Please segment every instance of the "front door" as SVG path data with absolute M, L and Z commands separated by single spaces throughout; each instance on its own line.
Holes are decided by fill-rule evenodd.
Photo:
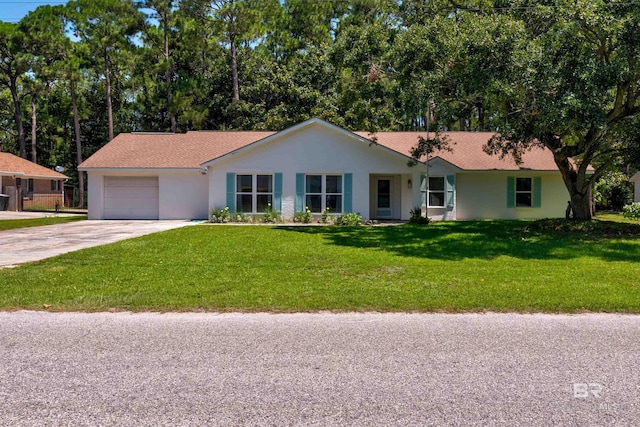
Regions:
M 376 178 L 375 189 L 376 189 L 375 200 L 375 216 L 378 218 L 393 218 L 392 199 L 392 178 Z

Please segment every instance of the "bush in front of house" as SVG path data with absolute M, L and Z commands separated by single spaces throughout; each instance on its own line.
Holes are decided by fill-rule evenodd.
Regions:
M 226 207 L 222 209 L 212 209 L 210 213 L 210 222 L 215 223 L 227 223 L 231 221 L 231 214 L 228 207 Z
M 357 213 L 346 213 L 336 217 L 334 222 L 336 225 L 349 226 L 358 226 L 362 224 L 363 220 L 362 216 Z
M 640 220 L 640 202 L 637 202 L 624 206 L 623 211 L 623 216 L 628 219 L 636 220 Z
M 263 223 L 276 223 L 281 222 L 281 217 L 278 211 L 273 208 L 270 203 L 269 203 L 267 207 L 264 211 L 262 217 L 260 218 Z
M 424 225 L 428 225 L 431 221 L 430 217 L 422 216 L 422 210 L 420 206 L 417 206 L 410 211 L 410 216 L 409 223 L 413 224 Z
M 312 214 L 309 208 L 305 206 L 305 210 L 300 212 L 295 213 L 293 218 L 293 222 L 298 223 L 304 223 L 306 224 L 311 223 L 312 219 Z

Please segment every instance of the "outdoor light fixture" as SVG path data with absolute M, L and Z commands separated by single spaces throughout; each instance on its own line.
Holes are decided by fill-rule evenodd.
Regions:
M 409 178 L 407 182 L 408 188 L 408 189 L 412 189 L 412 180 L 410 179 Z

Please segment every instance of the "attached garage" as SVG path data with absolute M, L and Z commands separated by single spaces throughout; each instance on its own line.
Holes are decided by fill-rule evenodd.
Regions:
M 136 177 L 104 176 L 104 190 L 103 219 L 146 219 L 155 220 L 159 219 L 159 190 L 158 177 Z

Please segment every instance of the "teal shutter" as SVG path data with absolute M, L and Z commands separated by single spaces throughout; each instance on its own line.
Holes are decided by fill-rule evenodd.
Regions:
M 227 187 L 226 208 L 227 206 L 231 212 L 235 212 L 235 173 L 227 173 L 226 183 Z
M 353 209 L 352 208 L 352 173 L 345 173 L 344 176 L 344 196 L 343 213 L 351 213 Z
M 533 178 L 533 198 L 532 207 L 535 208 L 540 208 L 541 206 L 541 190 L 542 192 L 541 183 L 541 177 L 539 176 Z
M 447 208 L 452 209 L 453 209 L 454 205 L 454 201 L 455 181 L 455 175 L 448 175 L 446 176 L 447 188 Z
M 507 179 L 507 208 L 515 208 L 515 177 L 513 176 L 508 176 Z
M 274 189 L 273 204 L 273 208 L 282 214 L 282 173 L 274 173 Z
M 426 179 L 426 175 L 421 175 L 420 180 L 421 203 L 421 206 L 427 206 L 427 196 Z
M 304 198 L 305 188 L 305 173 L 296 173 L 296 189 L 295 208 L 295 212 L 301 212 L 305 210 Z

